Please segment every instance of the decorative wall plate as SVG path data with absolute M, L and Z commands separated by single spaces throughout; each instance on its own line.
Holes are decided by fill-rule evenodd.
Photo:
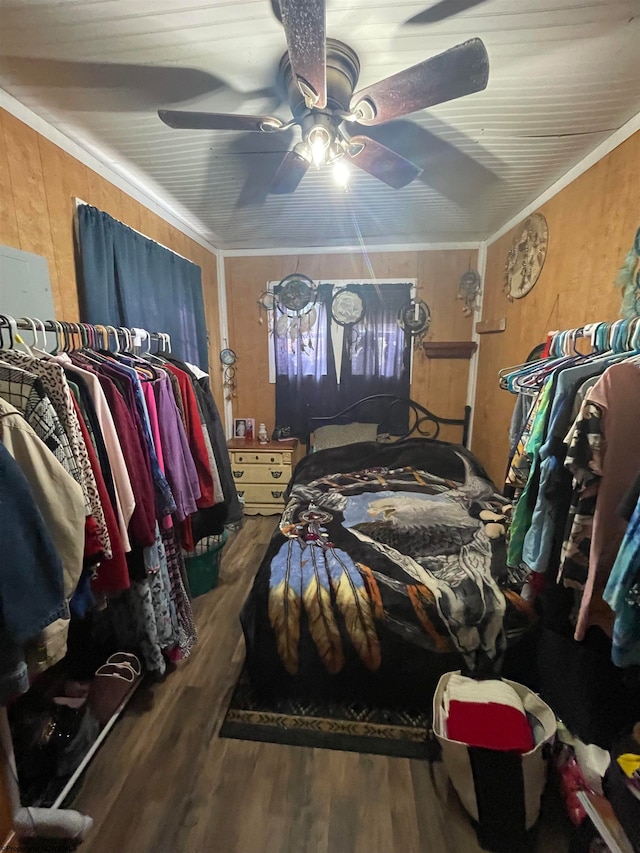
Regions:
M 352 325 L 361 321 L 365 312 L 364 304 L 362 298 L 356 293 L 348 289 L 344 289 L 339 291 L 333 296 L 331 304 L 331 315 L 333 320 L 338 324 L 342 326 Z
M 545 261 L 548 243 L 548 227 L 545 217 L 539 213 L 534 213 L 526 219 L 517 232 L 508 253 L 505 268 L 505 276 L 504 291 L 509 300 L 519 299 L 527 295 L 531 290 L 537 281 Z

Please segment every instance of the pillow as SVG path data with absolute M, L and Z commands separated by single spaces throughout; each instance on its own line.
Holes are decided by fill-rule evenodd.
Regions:
M 315 430 L 314 450 L 316 451 L 336 447 L 367 441 L 376 441 L 378 425 L 367 423 L 350 423 L 352 424 L 322 426 Z

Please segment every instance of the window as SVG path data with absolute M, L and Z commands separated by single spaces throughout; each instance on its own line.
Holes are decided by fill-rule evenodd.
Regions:
M 414 280 L 399 284 L 390 281 L 353 283 L 348 281 L 337 281 L 330 285 L 320 285 L 323 292 L 312 312 L 300 318 L 290 318 L 276 311 L 269 315 L 270 344 L 269 349 L 270 382 L 275 383 L 277 375 L 326 376 L 329 369 L 329 351 L 334 350 L 338 367 L 338 382 L 342 381 L 342 366 L 348 362 L 350 375 L 400 379 L 405 366 L 407 346 L 404 333 L 397 321 L 399 308 L 409 300 L 415 288 Z M 327 320 L 332 295 L 338 289 L 346 286 L 356 289 L 365 302 L 368 313 L 368 321 L 346 330 L 333 322 L 330 326 Z M 278 282 L 269 282 L 268 289 L 273 289 Z
M 288 317 L 276 310 L 270 318 L 270 373 L 276 386 L 276 420 L 278 426 L 290 426 L 293 434 L 306 439 L 310 417 L 329 416 L 366 397 L 381 394 L 409 397 L 411 349 L 410 342 L 397 321 L 400 308 L 410 300 L 411 283 L 366 283 L 336 282 L 319 284 L 314 309 L 302 317 Z M 365 319 L 351 327 L 344 327 L 330 320 L 331 301 L 336 287 L 347 287 L 358 293 L 365 306 Z M 397 434 L 401 434 L 406 416 L 397 415 Z M 380 401 L 380 424 L 384 406 Z M 372 417 L 378 417 L 378 412 L 372 410 Z

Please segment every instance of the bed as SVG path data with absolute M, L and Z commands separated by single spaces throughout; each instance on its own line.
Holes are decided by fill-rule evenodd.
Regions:
M 410 437 L 412 432 L 438 429 L 442 420 L 413 401 L 402 401 L 413 414 L 409 436 L 393 442 L 368 441 L 324 449 L 306 456 L 296 468 L 288 488 L 285 508 L 258 571 L 241 616 L 246 642 L 248 671 L 255 691 L 269 696 L 295 695 L 317 699 L 358 698 L 388 704 L 429 701 L 441 673 L 458 668 L 477 675 L 514 674 L 512 649 L 523 649 L 523 640 L 537 620 L 533 607 L 520 596 L 525 574 L 507 568 L 504 537 L 493 538 L 492 515 L 501 516 L 507 500 L 498 494 L 479 463 L 464 446 L 422 437 Z M 456 422 L 466 434 L 469 414 Z

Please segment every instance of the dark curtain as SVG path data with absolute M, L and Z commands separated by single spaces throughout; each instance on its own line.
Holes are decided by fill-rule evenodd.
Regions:
M 134 231 L 96 208 L 82 204 L 77 208 L 79 247 L 83 286 L 82 320 L 90 323 L 143 328 L 148 330 L 169 333 L 173 353 L 184 361 L 196 364 L 203 370 L 208 371 L 207 337 L 200 268 L 196 265 Z
M 380 394 L 390 394 L 405 398 L 410 398 L 410 373 L 411 341 L 398 323 L 399 310 L 411 299 L 410 284 L 364 285 L 349 285 L 348 289 L 357 293 L 363 301 L 365 308 L 364 321 L 350 329 L 346 327 L 343 342 L 342 365 L 339 394 L 340 404 L 339 409 L 343 409 L 368 396 Z M 388 412 L 388 403 L 378 405 L 374 403 L 367 406 L 366 421 L 379 423 L 385 431 L 400 434 L 407 430 L 408 409 L 398 406 Z
M 319 285 L 315 308 L 317 319 L 312 328 L 305 331 L 305 317 L 300 318 L 303 324 L 301 334 L 296 333 L 295 324 L 291 334 L 282 334 L 286 325 L 291 326 L 291 321 L 282 321 L 283 316 L 276 309 L 274 342 L 276 371 L 276 426 L 290 426 L 291 434 L 305 440 L 308 435 L 309 414 L 334 413 L 339 406 L 334 357 L 330 333 L 330 309 L 332 284 Z

